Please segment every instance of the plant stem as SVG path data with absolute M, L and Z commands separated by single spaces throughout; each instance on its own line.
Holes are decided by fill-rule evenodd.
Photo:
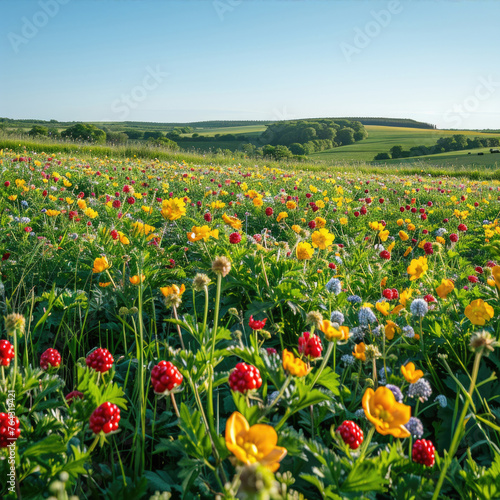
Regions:
M 332 341 L 334 342 L 330 342 L 329 343 L 326 353 L 320 366 L 309 388 L 309 391 L 312 390 L 315 384 L 319 378 L 327 363 L 332 351 L 334 347 L 334 343 L 336 344 L 336 340 Z
M 177 406 L 174 393 L 171 393 L 170 395 L 172 404 L 177 418 L 180 418 L 180 414 Z
M 471 382 L 466 400 L 457 424 L 451 445 L 438 481 L 432 500 L 437 500 L 449 466 L 456 452 L 461 439 L 464 422 L 465 417 L 470 404 L 476 383 L 481 358 L 483 351 L 478 349 L 475 356 L 471 380 Z
M 182 336 L 180 327 L 177 323 L 176 326 L 178 333 L 180 341 L 182 348 L 182 350 L 186 350 L 185 347 Z M 179 321 L 177 313 L 177 310 L 175 306 L 172 307 L 173 311 L 174 317 L 176 320 L 177 321 Z

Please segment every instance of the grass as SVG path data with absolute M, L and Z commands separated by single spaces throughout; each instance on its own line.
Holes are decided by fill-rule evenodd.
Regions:
M 378 126 L 365 126 L 369 135 L 367 139 L 348 146 L 343 146 L 311 155 L 311 158 L 330 161 L 358 161 L 371 162 L 377 153 L 389 152 L 390 148 L 396 145 L 401 145 L 405 149 L 420 145 L 425 145 L 429 146 L 435 144 L 439 138 L 449 136 L 456 134 L 462 134 L 468 137 L 498 137 L 498 134 L 489 134 L 472 131 L 462 131 L 440 130 L 409 128 Z M 477 165 L 484 165 L 481 161 Z

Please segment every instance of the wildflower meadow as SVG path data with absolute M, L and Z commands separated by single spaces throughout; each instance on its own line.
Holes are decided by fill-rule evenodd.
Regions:
M 253 165 L 235 160 L 197 162 L 193 154 L 185 161 L 34 152 L 28 148 L 0 152 L 0 305 L 4 319 L 0 335 L 0 494 L 2 498 L 197 499 L 500 499 L 500 385 L 497 380 L 500 301 L 500 182 L 438 175 L 364 172 L 353 169 L 300 170 L 298 166 L 268 168 L 262 159 Z

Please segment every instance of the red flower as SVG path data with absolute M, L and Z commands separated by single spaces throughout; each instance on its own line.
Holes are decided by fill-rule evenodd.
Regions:
M 133 205 L 135 202 L 136 201 L 134 197 L 132 196 L 130 197 L 128 197 L 126 201 L 127 201 L 128 204 Z
M 479 282 L 479 278 L 477 276 L 471 275 L 469 276 L 468 277 L 468 281 L 471 283 L 477 283 Z
M 465 224 L 459 224 L 458 229 L 458 230 L 462 232 L 466 232 L 468 228 L 467 227 Z
M 11 254 L 9 252 L 5 252 L 7 253 L 4 253 L 2 257 L 2 261 L 4 261 L 8 260 Z
M 249 325 L 251 329 L 255 330 L 259 330 L 263 329 L 266 323 L 267 319 L 268 318 L 266 318 L 262 320 L 255 320 L 253 319 L 253 315 L 251 315 L 249 321 Z
M 483 274 L 483 268 L 481 266 L 477 266 L 476 268 L 475 266 L 475 271 L 480 274 Z
M 430 242 L 426 242 L 423 248 L 426 255 L 430 255 L 433 254 L 433 250 L 432 243 Z
M 113 208 L 117 209 L 121 207 L 121 203 L 120 200 L 114 200 L 112 204 Z
M 455 233 L 451 233 L 449 237 L 451 242 L 457 243 L 455 242 L 457 242 L 459 238 L 457 234 Z
M 385 260 L 390 260 L 391 256 L 390 252 L 386 250 L 384 250 L 379 253 L 380 257 Z
M 428 295 L 424 296 L 424 299 L 427 303 L 436 302 L 436 298 L 432 295 L 430 294 L 426 294 Z
M 204 215 L 204 220 L 207 222 L 211 222 L 212 220 L 212 216 L 210 212 L 206 212 Z
M 237 244 L 242 241 L 240 240 L 242 239 L 241 234 L 237 232 L 230 233 L 229 240 L 231 244 Z
M 274 212 L 274 211 L 272 207 L 267 207 L 265 210 L 266 215 L 268 216 L 272 216 Z
M 5 187 L 9 187 L 10 186 L 10 182 L 9 181 L 5 181 L 4 185 Z

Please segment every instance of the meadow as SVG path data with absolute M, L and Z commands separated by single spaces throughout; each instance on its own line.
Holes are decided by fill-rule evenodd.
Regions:
M 500 496 L 499 324 L 500 304 L 500 177 L 496 168 L 464 171 L 453 162 L 423 170 L 422 163 L 385 165 L 272 162 L 238 157 L 36 142 L 0 138 L 0 279 L 0 306 L 5 319 L 0 336 L 0 494 L 2 498 L 159 499 L 177 498 L 342 499 L 494 499 Z M 378 131 L 397 143 L 405 132 Z

